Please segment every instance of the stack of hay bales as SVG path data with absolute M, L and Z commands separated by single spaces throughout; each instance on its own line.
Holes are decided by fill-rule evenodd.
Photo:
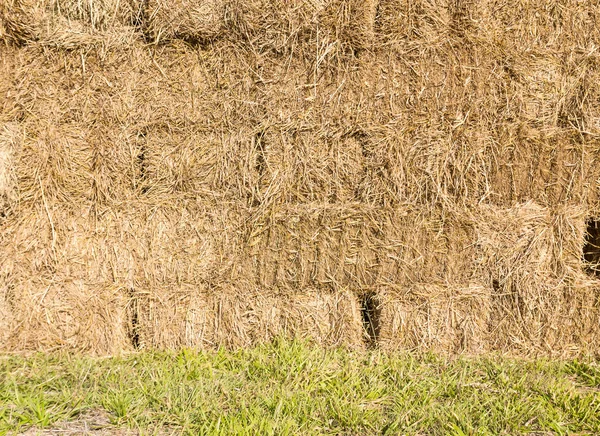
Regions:
M 282 335 L 307 337 L 321 344 L 360 347 L 377 342 L 385 349 L 435 350 L 448 353 L 502 351 L 518 354 L 571 354 L 597 352 L 600 290 L 596 276 L 587 274 L 583 254 L 587 222 L 599 214 L 600 91 L 591 85 L 600 79 L 599 32 L 593 21 L 594 6 L 583 1 L 519 2 L 519 8 L 489 2 L 380 0 L 210 1 L 86 2 L 12 0 L 0 8 L 1 123 L 19 128 L 4 143 L 11 145 L 9 214 L 0 221 L 0 312 L 5 314 L 0 347 L 7 350 L 72 348 L 97 353 L 113 353 L 134 348 L 246 346 Z M 83 27 L 95 43 L 66 43 L 62 22 Z M 114 43 L 127 33 L 128 45 Z

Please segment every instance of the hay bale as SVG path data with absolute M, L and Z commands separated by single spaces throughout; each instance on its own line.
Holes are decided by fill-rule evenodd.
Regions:
M 72 349 L 97 354 L 110 354 L 126 349 L 125 299 L 123 293 L 109 281 L 104 281 L 95 271 L 97 265 L 95 257 L 100 247 L 85 217 L 50 206 L 41 205 L 34 210 L 21 211 L 20 215 L 6 222 L 3 229 L 0 263 L 6 266 L 2 270 L 5 299 L 9 301 L 11 312 L 10 323 L 1 343 L 0 348 L 5 351 Z M 9 294 L 6 299 L 6 288 Z
M 478 236 L 479 272 L 481 279 L 492 290 L 490 328 L 493 333 L 490 337 L 491 348 L 522 353 L 571 353 L 575 351 L 597 351 L 593 345 L 595 328 L 598 317 L 598 286 L 594 279 L 585 275 L 582 268 L 583 245 L 585 240 L 585 213 L 580 207 L 565 207 L 553 210 L 529 202 L 506 209 L 483 207 L 475 222 Z
M 170 348 L 191 347 L 204 349 L 221 347 L 236 348 L 268 342 L 278 337 L 299 338 L 308 339 L 324 346 L 343 346 L 363 348 L 363 330 L 356 299 L 349 293 L 336 293 L 307 289 L 294 292 L 279 292 L 273 289 L 246 289 L 240 293 L 241 282 L 230 289 L 201 289 L 189 286 L 181 287 L 157 288 L 136 294 L 135 303 L 139 318 L 139 346 L 145 348 Z
M 354 54 L 358 54 L 365 49 L 370 48 L 374 41 L 375 33 L 375 22 L 380 0 L 336 0 L 328 2 L 320 16 L 321 25 L 325 28 L 325 37 L 329 39 L 329 43 L 339 44 L 341 51 L 349 51 Z
M 98 355 L 114 354 L 128 349 L 126 330 L 125 300 L 119 289 L 111 289 L 108 283 L 87 284 L 67 281 L 56 283 L 49 280 L 33 280 L 20 282 L 13 290 L 18 308 L 12 309 L 12 321 L 0 346 L 3 351 L 46 351 L 64 349 L 73 350 Z
M 533 0 L 522 0 L 509 4 L 499 4 L 492 0 L 480 2 L 479 10 L 482 15 L 479 25 L 484 31 L 493 30 L 496 36 L 502 36 L 503 42 L 519 47 L 540 48 L 553 50 L 566 48 L 585 47 L 591 40 L 596 40 L 600 34 L 596 25 L 595 10 L 596 6 L 589 2 L 574 0 L 564 0 L 559 3 L 553 2 L 540 2 Z
M 226 31 L 225 23 L 226 1 L 222 0 L 179 0 L 175 2 L 163 0 L 150 0 L 145 3 L 145 21 L 144 25 L 147 37 L 152 41 L 156 43 L 177 39 L 181 39 L 196 43 L 207 43 L 216 39 Z
M 0 267 L 0 349 L 3 349 L 7 343 L 11 333 L 14 329 L 14 318 L 13 314 L 14 308 L 18 303 L 15 293 L 14 274 L 13 276 L 14 266 L 14 260 L 6 259 L 5 260 Z M 0 242 L 4 241 L 0 236 Z
M 419 41 L 429 41 L 428 49 L 434 48 L 439 38 L 447 31 L 451 18 L 449 14 L 453 2 L 438 0 L 385 0 L 380 2 L 378 36 L 384 44 L 388 45 L 393 49 L 399 49 L 408 41 L 415 43 Z
M 145 7 L 144 29 L 148 39 L 156 43 L 181 39 L 191 43 L 205 45 L 225 37 L 236 43 L 245 41 L 262 53 L 300 55 L 293 46 L 316 42 L 316 30 L 330 0 L 296 0 L 288 2 L 276 2 L 261 0 L 236 0 L 232 1 L 218 0 L 203 1 L 195 0 L 179 0 L 173 3 L 162 0 L 150 0 Z
M 7 123 L 0 126 L 0 217 L 5 217 L 18 199 L 16 169 L 21 147 L 22 137 L 22 133 L 18 124 L 12 123 Z
M 380 323 L 382 327 L 380 338 L 382 348 L 389 350 L 433 351 L 450 354 L 471 353 L 481 353 L 489 350 L 489 324 L 491 313 L 491 299 L 490 290 L 484 286 L 474 284 L 464 287 L 448 285 L 424 284 L 405 289 L 383 289 L 377 294 L 380 301 L 381 318 Z
M 252 223 L 244 267 L 262 287 L 278 286 L 287 288 L 332 286 L 336 289 L 343 288 L 352 289 L 358 293 L 393 284 L 402 287 L 418 283 L 433 283 L 441 281 L 459 283 L 471 274 L 473 263 L 473 230 L 460 216 L 448 213 L 444 215 L 419 208 L 384 209 L 355 204 L 340 206 L 314 203 L 301 206 L 272 209 L 265 218 L 259 217 Z
M 0 8 L 0 20 L 3 24 L 5 41 L 21 45 L 36 42 L 65 49 L 73 49 L 84 46 L 100 45 L 107 46 L 123 46 L 129 44 L 132 40 L 134 19 L 137 7 L 136 0 L 95 0 L 82 2 L 74 0 L 8 0 L 6 4 Z

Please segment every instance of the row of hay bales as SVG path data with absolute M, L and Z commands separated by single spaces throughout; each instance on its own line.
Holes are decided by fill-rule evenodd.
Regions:
M 376 342 L 384 349 L 558 354 L 598 353 L 600 326 L 600 286 L 583 261 L 587 222 L 600 214 L 600 89 L 592 85 L 600 80 L 600 31 L 593 16 L 600 8 L 591 1 L 362 1 L 128 1 L 10 0 L 0 5 L 0 216 L 0 349 L 13 351 L 67 348 L 105 355 L 137 348 L 247 346 L 281 335 L 307 337 L 321 344 L 360 347 Z M 365 312 L 377 322 L 365 330 Z
M 322 30 L 321 38 L 343 45 L 344 49 L 359 50 L 369 44 L 374 35 L 375 16 L 377 11 L 377 1 L 337 0 L 296 0 L 288 2 L 275 2 L 264 0 L 93 0 L 84 1 L 63 0 L 6 0 L 4 5 L 0 7 L 0 36 L 13 43 L 24 44 L 35 42 L 64 49 L 70 49 L 98 45 L 123 46 L 129 44 L 136 33 L 154 44 L 180 39 L 193 43 L 209 44 L 222 38 L 243 40 L 255 48 L 268 46 L 273 51 L 287 51 L 292 45 L 312 39 Z
M 106 210 L 93 217 L 72 208 L 42 205 L 3 225 L 1 283 L 2 339 L 5 350 L 72 348 L 108 354 L 135 347 L 240 346 L 268 340 L 282 333 L 311 338 L 322 344 L 360 346 L 364 341 L 360 302 L 367 293 L 379 304 L 377 341 L 386 349 L 432 349 L 450 352 L 514 351 L 519 352 L 593 351 L 598 339 L 598 282 L 581 272 L 582 211 L 570 207 L 554 212 L 530 202 L 510 208 L 485 207 L 469 217 L 441 216 L 426 210 L 364 210 L 349 208 L 281 211 L 267 227 L 248 226 L 246 213 L 174 201 L 166 207 L 133 203 L 120 210 Z M 370 222 L 374 213 L 386 215 Z

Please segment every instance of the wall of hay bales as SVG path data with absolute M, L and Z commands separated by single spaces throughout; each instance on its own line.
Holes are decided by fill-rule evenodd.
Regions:
M 8 0 L 0 5 L 0 350 L 13 351 L 66 348 L 101 354 L 144 348 L 245 346 L 283 335 L 306 337 L 324 345 L 475 353 L 558 354 L 598 353 L 600 326 L 600 283 L 585 255 L 586 224 L 600 216 L 600 52 L 599 6 L 593 1 L 362 0 L 213 0 L 92 0 Z

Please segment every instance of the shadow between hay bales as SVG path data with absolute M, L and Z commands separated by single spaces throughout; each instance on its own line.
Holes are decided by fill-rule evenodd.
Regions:
M 375 292 L 367 292 L 359 297 L 361 314 L 365 335 L 365 343 L 368 348 L 375 348 L 378 346 L 381 329 L 381 320 L 382 306 Z
M 586 225 L 585 243 L 583 249 L 583 257 L 586 264 L 586 269 L 589 274 L 600 278 L 600 219 L 596 218 L 588 218 Z
M 140 331 L 139 320 L 139 300 L 136 298 L 134 289 L 130 288 L 128 294 L 129 300 L 127 304 L 127 335 L 131 343 L 132 347 L 136 350 L 140 348 L 140 336 L 139 329 Z

